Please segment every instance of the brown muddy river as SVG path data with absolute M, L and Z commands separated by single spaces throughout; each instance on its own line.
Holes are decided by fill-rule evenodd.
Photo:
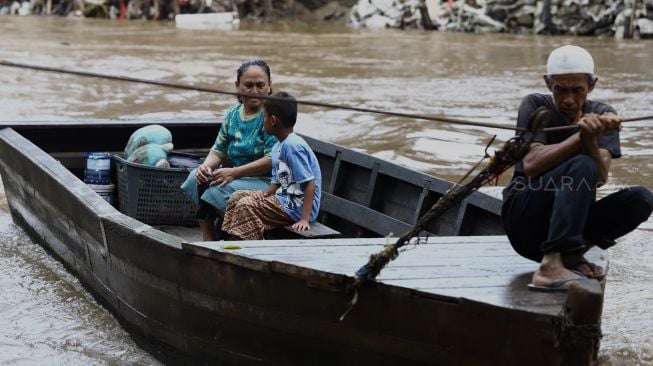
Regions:
M 520 99 L 529 92 L 547 92 L 541 78 L 548 51 L 562 44 L 574 43 L 590 49 L 596 60 L 599 83 L 591 98 L 612 104 L 624 117 L 653 115 L 653 42 L 587 38 L 479 35 L 388 30 L 349 30 L 343 25 L 307 24 L 241 25 L 239 29 L 177 29 L 173 23 L 159 23 L 4 16 L 0 18 L 0 59 L 4 60 L 223 89 L 232 89 L 236 69 L 245 58 L 260 57 L 270 62 L 274 89 L 290 91 L 301 99 L 418 114 L 435 115 L 512 125 Z M 84 365 L 156 364 L 156 359 L 135 344 L 114 318 L 88 294 L 78 281 L 11 222 L 4 193 L 0 192 L 0 364 L 51 364 Z M 217 117 L 235 102 L 232 97 L 0 67 L 0 119 L 6 121 L 43 121 L 110 118 L 161 120 L 176 118 Z M 300 132 L 353 148 L 426 172 L 456 181 L 477 161 L 492 134 L 505 141 L 509 132 L 345 111 L 302 107 L 297 128 Z M 611 261 L 604 310 L 600 361 L 602 365 L 652 365 L 653 357 L 653 219 L 649 221 L 610 250 Z M 608 192 L 626 184 L 653 187 L 653 121 L 628 123 L 622 130 L 623 159 L 614 160 Z

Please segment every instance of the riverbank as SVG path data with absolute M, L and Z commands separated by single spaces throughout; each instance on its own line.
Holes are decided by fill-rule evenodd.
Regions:
M 478 33 L 507 33 L 549 35 L 571 35 L 628 38 L 653 38 L 653 0 L 615 0 L 609 1 L 579 0 L 402 0 L 241 0 L 17 0 L 0 0 L 0 15 L 51 15 L 116 19 L 173 20 L 179 14 L 234 13 L 238 19 L 259 22 L 271 22 L 283 20 L 346 22 L 352 28 L 409 28 Z

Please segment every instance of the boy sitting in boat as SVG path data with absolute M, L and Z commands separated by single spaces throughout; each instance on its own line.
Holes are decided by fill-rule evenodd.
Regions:
M 291 228 L 298 231 L 310 230 L 310 221 L 315 221 L 319 210 L 321 194 L 321 173 L 316 156 L 305 141 L 293 131 L 297 116 L 297 104 L 295 98 L 285 92 L 279 92 L 273 95 L 278 99 L 271 99 L 265 102 L 264 129 L 266 133 L 275 136 L 279 140 L 272 149 L 272 183 L 266 191 L 237 191 L 230 197 L 221 229 L 234 237 L 245 240 L 261 240 L 265 230 L 294 223 Z

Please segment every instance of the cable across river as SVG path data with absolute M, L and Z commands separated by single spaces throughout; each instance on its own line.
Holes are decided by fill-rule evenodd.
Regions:
M 0 66 L 10 67 L 57 73 L 119 81 L 145 84 L 177 89 L 227 95 L 242 97 L 250 97 L 267 100 L 278 100 L 283 99 L 274 96 L 244 93 L 230 91 L 219 89 L 172 83 L 122 76 L 101 74 L 83 71 L 65 69 L 45 66 L 26 64 L 0 60 Z M 336 109 L 398 117 L 447 123 L 457 125 L 463 125 L 524 132 L 528 129 L 513 126 L 475 121 L 463 120 L 445 117 L 423 115 L 389 111 L 312 101 L 298 99 L 297 103 L 303 105 Z M 622 119 L 621 122 L 628 122 L 646 120 L 653 120 L 653 115 L 641 117 Z M 546 128 L 543 132 L 560 130 L 577 129 L 576 125 Z

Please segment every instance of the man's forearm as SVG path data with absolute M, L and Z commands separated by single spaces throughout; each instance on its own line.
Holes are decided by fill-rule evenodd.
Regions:
M 597 165 L 599 176 L 599 187 L 607 182 L 611 157 L 610 153 L 604 149 L 600 149 L 597 145 L 588 149 L 584 149 L 584 153 L 591 157 Z
M 545 145 L 537 143 L 532 144 L 530 151 L 523 160 L 524 168 L 524 173 L 530 178 L 535 178 L 555 167 L 580 150 L 581 146 L 580 138 L 578 132 L 565 140 L 557 144 Z

